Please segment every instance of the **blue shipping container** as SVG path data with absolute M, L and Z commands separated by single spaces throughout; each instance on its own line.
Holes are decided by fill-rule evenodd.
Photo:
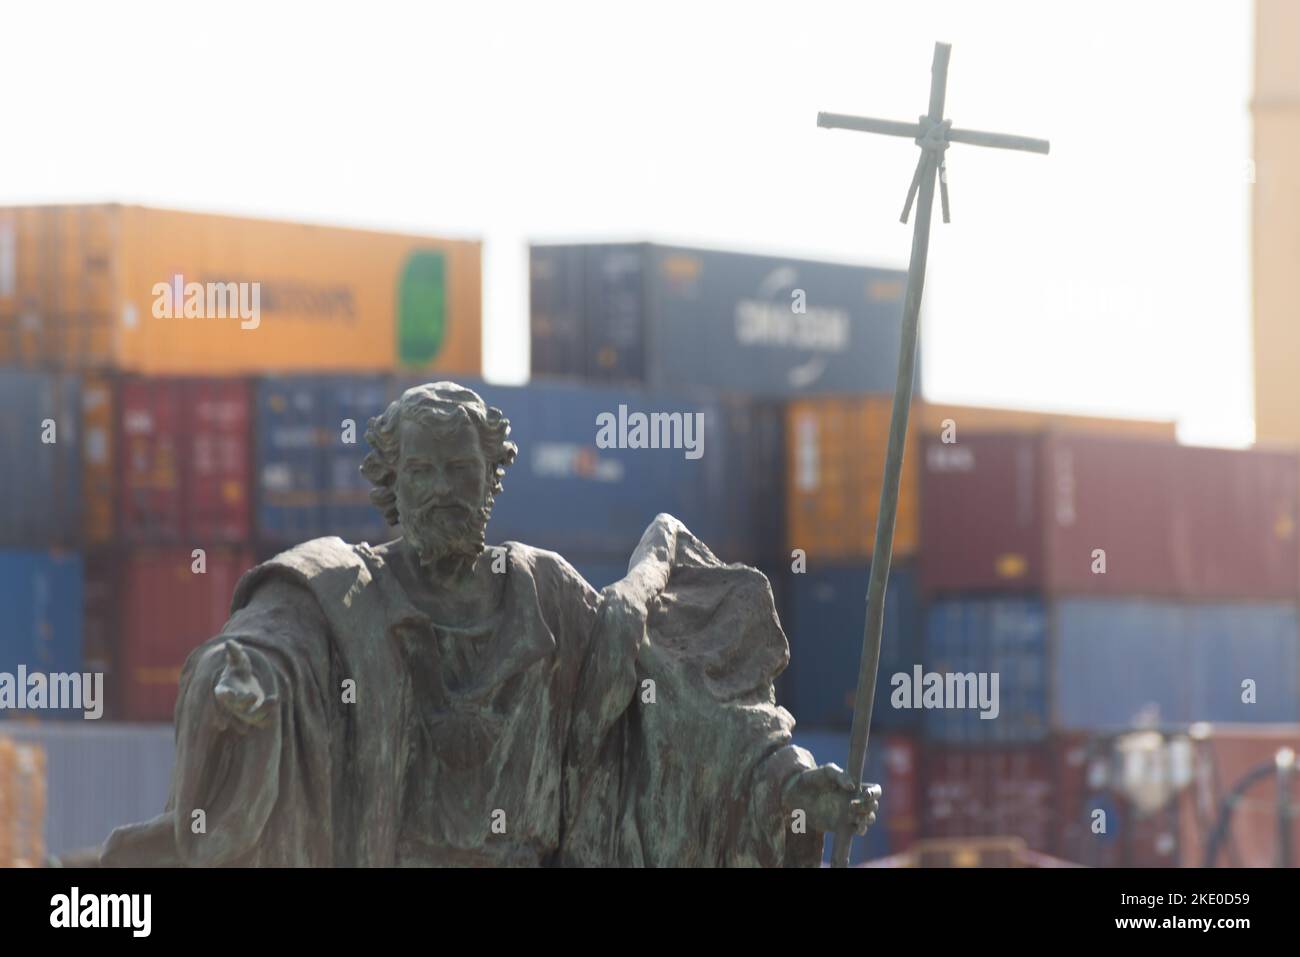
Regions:
M 531 351 L 530 366 L 534 375 L 584 378 L 586 351 L 584 269 L 585 247 L 570 245 L 533 246 L 530 250 L 530 321 Z
M 1300 718 L 1300 691 L 1297 684 L 1297 615 L 1291 603 L 1187 603 L 1128 600 L 1073 599 L 1060 601 L 1054 611 L 1055 636 L 1052 669 L 1055 725 L 1064 730 L 1093 730 L 1128 727 L 1139 719 L 1162 723 L 1219 722 L 1292 722 Z M 1252 682 L 1253 702 L 1243 701 L 1246 681 Z
M 539 344 L 533 368 L 538 374 L 584 376 L 595 381 L 634 382 L 654 388 L 709 387 L 722 391 L 779 397 L 813 394 L 892 391 L 896 375 L 905 277 L 900 271 L 778 257 L 639 244 L 590 244 L 580 259 L 570 246 L 550 257 L 543 252 L 552 247 L 534 247 L 532 283 L 534 342 Z M 579 339 L 585 344 L 585 362 L 573 363 Z M 564 345 L 542 345 L 549 337 L 564 341 Z M 565 315 L 567 324 L 557 324 L 556 315 Z
M 81 433 L 81 389 L 76 376 L 9 370 L 0 371 L 0 507 L 0 546 L 46 547 L 77 544 L 81 537 L 82 512 Z
M 926 615 L 924 671 L 946 675 L 988 675 L 983 689 L 992 693 L 991 674 L 997 674 L 996 717 L 984 718 L 981 713 L 994 714 L 994 709 L 981 707 L 978 698 L 962 707 L 924 708 L 922 723 L 927 739 L 947 743 L 1031 743 L 1045 738 L 1049 730 L 1047 654 L 1047 619 L 1042 600 L 1032 598 L 985 598 L 977 599 L 950 599 L 933 602 Z M 970 684 L 964 683 L 961 691 L 966 694 Z
M 786 632 L 791 646 L 791 663 L 780 683 L 781 702 L 802 725 L 842 730 L 851 727 L 865 621 L 869 567 L 864 564 L 806 570 L 788 576 Z M 888 731 L 915 728 L 920 720 L 917 710 L 893 708 L 890 702 L 891 676 L 901 671 L 910 675 L 914 665 L 921 662 L 921 614 L 915 572 L 908 566 L 892 568 L 886 593 L 883 637 L 876 685 L 873 727 Z
M 324 376 L 316 377 L 279 377 L 259 380 L 257 392 L 257 526 L 260 539 L 285 546 L 327 535 L 336 535 L 350 542 L 380 543 L 396 536 L 369 499 L 370 484 L 360 473 L 361 462 L 369 449 L 364 439 L 368 419 L 381 413 L 391 398 L 392 382 L 386 377 Z
M 93 722 L 74 724 L 38 725 L 14 724 L 0 728 L 0 732 L 18 741 L 40 745 L 45 749 L 47 786 L 45 839 L 47 854 L 56 855 L 98 848 L 116 827 L 152 819 L 163 811 L 168 796 L 174 760 L 174 732 L 171 725 L 121 725 Z
M 27 674 L 73 674 L 83 672 L 83 562 L 80 554 L 17 550 L 0 550 L 0 607 L 4 614 L 4 623 L 0 633 L 0 673 L 17 677 L 19 666 L 23 666 Z M 83 711 L 38 711 L 0 711 L 0 717 L 82 717 Z

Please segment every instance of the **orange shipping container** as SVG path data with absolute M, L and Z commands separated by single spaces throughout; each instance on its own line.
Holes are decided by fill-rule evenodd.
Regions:
M 476 376 L 481 373 L 481 243 L 117 205 L 1 208 L 0 213 L 0 363 L 180 375 L 246 374 L 279 371 L 423 371 Z
M 787 548 L 803 550 L 811 560 L 832 561 L 867 558 L 872 553 L 892 406 L 892 396 L 871 395 L 851 397 L 833 396 L 793 400 L 787 407 Z M 916 401 L 909 417 L 909 435 L 903 464 L 893 550 L 897 559 L 916 554 L 919 540 L 919 480 L 917 435 L 939 435 L 949 422 L 954 423 L 957 441 L 964 434 L 998 431 L 1038 432 L 1060 430 L 1175 439 L 1175 423 L 1168 421 L 1116 419 L 1005 409 L 972 407 Z

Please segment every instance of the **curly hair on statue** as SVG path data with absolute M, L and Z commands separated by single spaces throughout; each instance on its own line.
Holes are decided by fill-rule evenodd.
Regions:
M 488 406 L 479 395 L 472 390 L 451 382 L 436 382 L 413 387 L 407 390 L 380 415 L 369 420 L 365 438 L 372 450 L 362 462 L 361 472 L 374 486 L 369 497 L 392 527 L 399 524 L 395 485 L 400 451 L 400 426 L 407 418 L 444 428 L 458 421 L 468 421 L 476 427 L 484 455 L 488 463 L 488 508 L 502 488 L 501 480 L 506 470 L 517 459 L 518 447 L 507 439 L 511 426 L 500 409 Z

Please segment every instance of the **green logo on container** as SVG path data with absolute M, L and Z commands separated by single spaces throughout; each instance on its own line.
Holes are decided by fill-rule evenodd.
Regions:
M 397 311 L 398 335 L 398 359 L 401 364 L 415 366 L 424 365 L 437 356 L 444 343 L 446 331 L 446 267 L 444 255 L 437 251 L 417 250 L 409 256 L 403 269 L 399 284 Z

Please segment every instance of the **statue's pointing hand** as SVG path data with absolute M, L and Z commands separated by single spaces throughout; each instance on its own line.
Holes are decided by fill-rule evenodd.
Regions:
M 845 823 L 858 835 L 864 834 L 876 819 L 881 791 L 879 784 L 857 785 L 846 772 L 834 764 L 828 764 L 800 772 L 785 786 L 783 803 L 787 811 L 802 810 L 806 813 L 808 828 L 824 832 L 835 832 Z
M 246 651 L 234 639 L 224 642 L 225 664 L 214 688 L 215 698 L 227 716 L 232 719 L 232 726 L 241 733 L 252 727 L 262 727 L 266 725 L 277 702 L 274 696 L 268 696 L 254 673 L 252 663 Z

